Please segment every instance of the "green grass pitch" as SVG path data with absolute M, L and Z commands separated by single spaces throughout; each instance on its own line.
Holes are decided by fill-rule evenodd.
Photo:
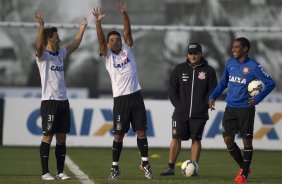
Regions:
M 203 150 L 201 156 L 199 164 L 200 168 L 198 177 L 186 178 L 181 175 L 179 166 L 176 167 L 176 175 L 163 177 L 158 174 L 166 167 L 168 159 L 168 149 L 162 148 L 152 148 L 149 150 L 150 158 L 150 162 L 153 170 L 154 180 L 147 180 L 139 169 L 140 160 L 140 156 L 137 148 L 124 148 L 121 155 L 120 164 L 121 174 L 118 180 L 109 182 L 107 179 L 111 164 L 111 148 L 82 148 L 67 148 L 67 154 L 72 160 L 89 178 L 93 180 L 95 184 L 104 184 L 108 183 L 125 184 L 181 184 L 185 183 L 194 184 L 218 184 L 231 184 L 237 172 L 238 168 L 234 161 L 226 150 Z M 3 147 L 0 147 L 0 184 L 18 184 L 25 183 L 29 184 L 48 183 L 61 183 L 76 184 L 81 183 L 65 166 L 65 170 L 72 178 L 66 181 L 42 181 L 40 176 L 41 172 L 39 156 L 39 148 L 35 147 Z M 282 151 L 267 151 L 255 150 L 251 167 L 252 171 L 249 177 L 249 183 L 254 184 L 269 184 L 274 183 L 278 184 L 282 183 L 282 174 L 281 170 L 282 162 Z M 49 166 L 51 174 L 55 174 L 56 170 L 55 163 L 54 148 L 51 148 Z M 178 159 L 179 163 L 180 162 L 190 158 L 190 150 L 186 149 L 182 149 Z

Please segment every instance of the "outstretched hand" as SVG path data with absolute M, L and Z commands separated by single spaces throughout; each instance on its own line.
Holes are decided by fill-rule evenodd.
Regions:
M 88 21 L 86 17 L 84 17 L 80 24 L 80 27 L 83 28 L 87 27 L 88 23 Z
M 44 25 L 43 14 L 42 16 L 41 11 L 40 13 L 39 11 L 35 13 L 35 17 L 37 21 L 39 24 L 40 25 Z
M 251 106 L 255 106 L 256 104 L 256 102 L 255 102 L 253 97 L 249 98 L 249 100 L 248 104 Z
M 123 14 L 127 11 L 126 2 L 124 4 L 121 2 L 119 2 L 118 7 L 121 13 Z
M 92 12 L 92 13 L 94 17 L 96 19 L 94 20 L 98 22 L 102 20 L 106 15 L 102 13 L 101 8 L 99 8 L 98 6 L 94 8 Z
M 213 99 L 209 99 L 208 103 L 209 107 L 211 110 L 211 111 L 215 110 L 214 105 L 215 107 L 215 100 Z

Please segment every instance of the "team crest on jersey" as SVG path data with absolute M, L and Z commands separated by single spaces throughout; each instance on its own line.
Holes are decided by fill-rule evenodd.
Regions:
M 245 66 L 242 71 L 244 74 L 248 74 L 249 72 L 249 67 L 247 67 Z
M 127 57 L 127 52 L 122 50 L 119 54 L 121 57 Z
M 206 79 L 206 73 L 202 71 L 200 72 L 199 73 L 198 77 L 201 81 L 202 80 Z

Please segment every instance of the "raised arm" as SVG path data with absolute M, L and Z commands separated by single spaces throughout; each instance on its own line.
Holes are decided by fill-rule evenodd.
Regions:
M 38 33 L 36 43 L 36 56 L 40 58 L 43 54 L 43 50 L 44 36 L 44 22 L 42 14 L 40 12 L 36 12 L 35 17 L 37 21 L 39 24 Z
M 80 24 L 79 32 L 77 33 L 75 38 L 73 40 L 71 44 L 66 47 L 67 51 L 67 54 L 70 54 L 78 48 L 80 44 L 84 34 L 86 28 L 88 23 L 87 19 L 84 16 L 84 18 Z
M 131 47 L 133 46 L 133 41 L 131 29 L 130 20 L 127 12 L 126 3 L 122 4 L 120 1 L 119 5 L 119 9 L 122 14 L 124 18 L 124 40 L 127 45 Z
M 100 56 L 102 55 L 105 56 L 107 52 L 107 42 L 105 38 L 105 37 L 101 24 L 102 19 L 106 16 L 106 15 L 102 13 L 101 8 L 100 9 L 97 5 L 97 7 L 93 9 L 92 13 L 94 17 L 96 26 L 96 31 L 98 39 L 99 44 Z

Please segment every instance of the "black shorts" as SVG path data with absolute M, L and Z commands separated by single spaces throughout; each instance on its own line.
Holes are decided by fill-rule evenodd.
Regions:
M 248 138 L 252 138 L 253 136 L 254 123 L 255 113 L 255 108 L 236 108 L 226 107 L 225 110 L 224 114 L 222 127 L 223 129 L 223 137 L 230 136 L 235 136 L 235 134 L 240 133 L 240 136 L 243 137 Z
M 70 112 L 69 101 L 67 100 L 63 101 L 51 100 L 43 100 L 45 101 L 41 101 L 41 109 L 42 125 L 43 135 L 51 135 L 57 133 L 63 133 L 65 134 L 70 132 Z
M 202 140 L 202 137 L 204 129 L 207 119 L 200 119 L 182 118 L 173 118 L 172 121 L 172 137 L 176 139 L 187 140 L 191 139 L 196 140 Z
M 130 122 L 134 133 L 137 129 L 139 131 L 143 131 L 147 130 L 147 123 L 146 112 L 144 103 L 143 98 L 140 91 L 139 91 L 132 94 L 116 97 L 114 99 L 113 115 L 114 127 L 114 134 L 119 133 L 127 133 L 130 128 Z

